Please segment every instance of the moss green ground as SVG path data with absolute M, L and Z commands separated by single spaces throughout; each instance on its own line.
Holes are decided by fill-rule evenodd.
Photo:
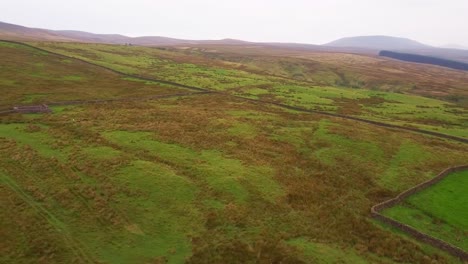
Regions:
M 220 93 L 148 101 L 53 107 L 54 113 L 45 115 L 9 115 L 0 117 L 0 181 L 1 219 L 0 263 L 82 263 L 91 262 L 116 263 L 330 263 L 348 260 L 359 263 L 427 262 L 456 263 L 456 259 L 441 251 L 423 245 L 374 222 L 369 215 L 369 207 L 431 177 L 446 167 L 466 162 L 468 156 L 464 144 L 406 132 L 386 129 L 360 123 L 291 111 L 230 96 Z M 136 96 L 175 93 L 181 89 L 120 76 L 71 59 L 61 61 L 54 55 L 10 44 L 1 45 L 16 60 L 8 59 L 4 71 L 0 72 L 4 104 L 58 100 Z M 133 47 L 122 54 L 126 47 L 99 45 L 67 44 L 46 44 L 115 67 L 159 77 L 158 68 L 167 65 L 160 73 L 187 84 L 217 84 L 218 89 L 242 94 L 246 85 L 252 85 L 255 97 L 274 100 L 278 93 L 267 98 L 270 87 L 280 87 L 284 93 L 300 84 L 278 84 L 276 78 L 224 66 L 228 63 L 152 48 Z M 323 104 L 336 103 L 335 111 L 340 111 L 337 98 L 340 87 L 317 87 L 314 97 Z M 366 99 L 368 91 L 343 88 L 343 93 L 350 98 Z M 453 112 L 453 121 L 460 125 L 459 115 Z M 237 89 L 236 79 L 244 88 Z M 411 101 L 401 101 L 402 108 Z M 178 66 L 181 74 L 174 74 Z
M 2 231 L 9 242 L 1 256 L 6 262 L 42 258 L 49 262 L 98 260 L 109 263 L 128 263 L 156 261 L 204 263 L 224 261 L 241 262 L 272 261 L 328 263 L 348 258 L 363 262 L 408 260 L 413 262 L 426 256 L 452 262 L 449 256 L 420 248 L 416 242 L 407 240 L 374 224 L 368 217 L 369 207 L 389 195 L 394 187 L 386 179 L 384 172 L 395 170 L 406 171 L 411 180 L 403 181 L 397 192 L 427 178 L 432 174 L 452 164 L 463 162 L 467 157 L 461 145 L 405 133 L 388 133 L 384 139 L 381 135 L 387 131 L 364 125 L 350 126 L 349 122 L 281 111 L 252 104 L 228 101 L 220 95 L 204 95 L 193 98 L 167 99 L 143 103 L 122 103 L 69 107 L 56 114 L 30 117 L 10 116 L 7 122 L 0 125 L 0 161 L 2 178 L 3 212 L 16 217 L 1 219 L 8 229 Z M 396 162 L 412 146 L 425 149 L 425 159 L 405 162 Z M 244 128 L 240 134 L 235 132 L 238 127 Z M 450 153 L 441 159 L 440 152 Z
M 384 214 L 397 220 L 414 227 L 423 232 L 446 241 L 463 249 L 468 251 L 468 204 L 467 206 L 468 195 L 467 191 L 468 187 L 468 171 L 462 171 L 450 175 L 435 185 L 411 196 L 402 204 L 391 208 L 384 211 Z
M 310 109 L 322 110 L 363 117 L 369 119 L 401 125 L 414 126 L 425 129 L 468 138 L 467 106 L 412 94 L 410 89 L 408 93 L 400 93 L 388 92 L 385 88 L 389 83 L 383 81 L 369 89 L 359 86 L 349 83 L 344 87 L 340 85 L 331 86 L 329 82 L 322 82 L 322 75 L 314 76 L 314 81 L 305 82 L 301 79 L 285 78 L 270 74 L 266 71 L 251 70 L 248 63 L 243 65 L 241 61 L 234 64 L 230 60 L 223 57 L 223 53 L 210 56 L 200 56 L 172 50 L 142 47 L 117 46 L 97 44 L 43 43 L 36 43 L 40 47 L 56 52 L 89 61 L 127 73 L 136 74 L 150 77 L 213 90 L 223 91 L 239 96 L 283 103 Z M 411 78 L 415 79 L 421 76 L 405 76 L 405 85 L 412 86 Z M 458 91 L 464 91 L 461 87 L 466 85 L 462 81 L 456 85 Z M 303 63 L 303 67 L 308 67 L 308 63 L 299 60 L 296 64 Z M 276 58 L 276 63 L 285 58 Z M 212 59 L 213 56 L 221 58 Z M 428 88 L 430 92 L 437 93 L 433 91 Z M 466 95 L 460 95 L 462 99 Z
M 5 108 L 20 104 L 33 104 L 49 102 L 76 100 L 105 99 L 139 97 L 176 93 L 183 90 L 151 82 L 142 82 L 136 79 L 126 78 L 98 67 L 94 67 L 75 60 L 70 60 L 33 49 L 22 45 L 0 42 L 0 54 L 2 54 L 2 67 L 0 73 L 0 87 L 3 94 L 0 98 L 0 108 Z

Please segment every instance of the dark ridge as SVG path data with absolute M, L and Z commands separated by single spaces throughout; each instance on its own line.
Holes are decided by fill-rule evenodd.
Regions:
M 420 63 L 435 65 L 455 69 L 468 71 L 468 64 L 466 63 L 455 61 L 439 58 L 421 55 L 412 54 L 408 53 L 403 53 L 383 50 L 379 52 L 379 56 L 389 57 L 392 58 L 404 61 Z

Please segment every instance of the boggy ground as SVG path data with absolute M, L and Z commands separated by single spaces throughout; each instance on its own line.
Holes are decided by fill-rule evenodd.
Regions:
M 187 91 L 159 83 L 129 78 L 109 71 L 102 68 L 90 65 L 76 60 L 54 55 L 22 45 L 0 41 L 0 54 L 2 54 L 2 63 L 0 73 L 0 87 L 2 94 L 0 98 L 0 109 L 13 107 L 13 105 L 30 104 L 79 100 L 111 99 L 135 97 L 145 97 L 156 95 L 172 94 Z
M 140 47 L 94 44 L 58 43 L 33 43 L 41 48 L 78 58 L 123 72 L 227 93 L 243 97 L 286 104 L 305 108 L 355 116 L 373 120 L 434 131 L 461 137 L 468 137 L 467 98 L 468 73 L 430 66 L 423 66 L 391 61 L 360 55 L 324 53 L 317 54 L 304 52 L 299 59 L 300 54 L 265 54 L 255 49 L 247 51 L 243 49 L 233 51 L 222 47 L 218 50 L 185 47 L 184 49 Z M 308 78 L 295 77 L 295 71 L 299 71 Z M 244 50 L 248 55 L 240 54 Z
M 2 211 L 2 233 L 1 254 L 3 262 L 36 262 L 51 263 L 99 261 L 110 263 L 182 263 L 272 263 L 324 263 L 346 261 L 361 263 L 426 262 L 434 260 L 444 263 L 457 262 L 451 256 L 394 232 L 371 219 L 369 207 L 431 177 L 446 167 L 462 163 L 468 159 L 464 144 L 415 134 L 261 105 L 221 95 L 210 94 L 186 98 L 163 99 L 146 102 L 126 102 L 54 108 L 54 115 L 13 115 L 0 118 L 0 168 Z
M 241 97 L 270 101 L 425 128 L 460 136 L 467 136 L 463 104 L 398 93 L 355 88 L 354 81 L 347 87 L 326 85 L 316 76 L 317 83 L 287 75 L 268 72 L 283 62 L 279 58 L 262 71 L 251 69 L 262 57 L 253 63 L 209 56 L 199 50 L 169 50 L 154 48 L 85 44 L 41 43 L 41 47 L 81 58 L 119 71 L 217 90 L 223 93 L 154 100 L 54 107 L 51 115 L 12 115 L 0 117 L 0 167 L 2 224 L 0 248 L 1 262 L 26 263 L 103 262 L 107 263 L 186 262 L 296 263 L 365 262 L 377 263 L 438 261 L 442 263 L 457 262 L 450 255 L 413 240 L 371 219 L 369 211 L 371 206 L 433 176 L 446 167 L 464 163 L 468 156 L 463 144 L 428 136 L 279 108 Z M 180 87 L 124 76 L 100 67 L 17 44 L 0 42 L 3 57 L 0 84 L 2 106 L 9 107 L 16 104 L 34 104 L 52 101 L 127 98 L 178 94 L 187 90 Z M 464 83 L 462 76 L 453 82 Z

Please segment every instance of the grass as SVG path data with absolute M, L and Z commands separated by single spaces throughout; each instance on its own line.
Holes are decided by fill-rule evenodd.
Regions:
M 345 261 L 360 262 L 398 262 L 415 263 L 431 261 L 456 264 L 456 259 L 375 224 L 369 217 L 369 207 L 420 182 L 446 167 L 465 162 L 468 157 L 463 144 L 408 132 L 387 129 L 342 119 L 298 112 L 233 96 L 233 94 L 353 115 L 401 123 L 414 121 L 400 118 L 404 111 L 421 110 L 449 120 L 454 125 L 415 123 L 419 126 L 465 132 L 461 107 L 438 100 L 366 89 L 327 84 L 343 76 L 351 87 L 362 81 L 351 73 L 335 76 L 325 65 L 294 58 L 259 56 L 249 58 L 257 61 L 233 61 L 244 57 L 235 54 L 216 54 L 155 48 L 69 43 L 35 43 L 38 45 L 127 72 L 220 90 L 220 93 L 142 101 L 124 101 L 74 106 L 52 106 L 53 114 L 0 116 L 0 201 L 1 218 L 3 243 L 0 247 L 0 262 L 13 263 L 31 262 L 66 263 L 100 262 L 108 263 L 321 263 Z M 3 105 L 94 98 L 119 98 L 168 94 L 185 91 L 168 85 L 121 76 L 91 65 L 17 45 L 1 44 L 0 49 L 6 53 L 0 78 L 4 96 L 0 99 Z M 312 76 L 319 76 L 321 84 L 308 82 Z M 270 70 L 279 73 L 284 70 L 284 76 L 271 76 Z M 356 64 L 369 62 L 350 56 Z M 386 104 L 400 110 L 391 112 Z M 319 72 L 310 72 L 316 66 Z
M 350 139 L 350 138 L 331 132 L 329 128 L 330 123 L 326 121 L 322 121 L 319 123 L 319 127 L 315 133 L 317 141 L 326 141 L 325 146 L 316 152 L 316 154 L 319 158 L 323 157 L 324 161 L 329 160 L 334 156 L 345 154 L 357 158 L 362 158 L 361 162 L 369 161 L 377 163 L 382 160 L 384 154 L 378 145 L 371 142 L 367 142 L 363 140 Z
M 32 148 L 38 152 L 41 155 L 49 158 L 66 159 L 67 155 L 67 149 L 63 148 L 53 147 L 55 142 L 53 137 L 47 133 L 47 127 L 35 126 L 29 126 L 22 124 L 5 124 L 0 126 L 0 136 L 5 138 L 12 139 L 21 144 Z
M 29 94 L 25 96 L 24 97 L 24 101 L 23 99 L 22 103 L 27 103 L 25 104 L 31 103 L 35 103 L 33 102 L 38 101 L 45 96 L 47 95 L 45 94 Z
M 247 181 L 258 189 L 263 194 L 266 199 L 273 199 L 281 193 L 280 187 L 267 176 L 272 172 L 266 168 L 246 168 L 240 161 L 223 157 L 218 151 L 212 151 L 206 150 L 201 152 L 197 152 L 190 149 L 181 147 L 174 144 L 168 144 L 151 139 L 151 134 L 139 132 L 134 133 L 123 131 L 117 131 L 104 134 L 107 138 L 116 143 L 133 148 L 144 149 L 169 162 L 175 162 L 182 165 L 186 169 L 194 176 L 203 179 L 212 188 L 216 191 L 226 195 L 226 202 L 233 200 L 237 202 L 244 202 L 248 197 L 248 193 L 241 181 Z
M 263 46 L 256 47 L 252 46 L 223 46 L 215 45 L 216 52 L 210 51 L 210 47 L 197 47 L 191 48 L 203 51 L 191 54 L 208 58 L 214 58 L 228 62 L 233 62 L 237 65 L 241 64 L 243 69 L 301 81 L 306 81 L 313 84 L 323 86 L 335 86 L 353 88 L 363 88 L 371 90 L 410 94 L 450 101 L 466 107 L 466 89 L 467 83 L 466 74 L 448 69 L 403 63 L 387 59 L 355 54 L 334 53 L 275 48 L 270 49 Z M 188 50 L 172 49 L 181 53 Z
M 152 82 L 142 82 L 138 80 L 124 78 L 114 73 L 73 60 L 67 60 L 57 56 L 38 51 L 35 49 L 17 44 L 13 44 L 0 41 L 0 53 L 9 55 L 3 59 L 0 75 L 1 90 L 4 94 L 0 99 L 0 106 L 9 107 L 18 104 L 34 104 L 55 101 L 97 99 L 102 98 L 115 98 L 142 97 L 152 95 L 176 93 L 182 91 L 177 88 Z
M 166 256 L 168 263 L 180 263 L 190 256 L 191 247 L 188 235 L 194 231 L 201 222 L 200 214 L 193 206 L 197 188 L 190 180 L 178 175 L 169 168 L 146 161 L 135 161 L 119 171 L 113 180 L 128 187 L 130 191 L 135 191 L 139 193 L 139 197 L 120 195 L 116 198 L 116 203 L 129 205 L 125 207 L 129 216 L 128 222 L 124 228 L 118 236 L 127 237 L 133 242 L 126 244 L 110 244 L 106 247 L 101 247 L 107 243 L 94 241 L 95 247 L 100 248 L 99 253 L 104 261 L 115 263 L 132 263 L 149 261 L 156 258 Z M 183 211 L 184 215 L 179 214 Z M 154 211 L 155 207 L 159 209 Z
M 388 188 L 395 190 L 401 188 L 405 181 L 409 177 L 407 168 L 408 164 L 413 164 L 418 165 L 418 163 L 422 163 L 427 157 L 427 153 L 418 145 L 407 142 L 402 142 L 397 153 L 393 157 L 391 161 L 391 165 L 385 172 L 380 180 L 382 185 L 388 186 Z
M 261 82 L 270 83 L 264 76 L 226 68 L 222 69 L 213 66 L 223 65 L 220 63 L 215 63 L 204 60 L 196 59 L 192 61 L 192 57 L 152 48 L 121 46 L 93 45 L 82 45 L 74 43 L 65 43 L 61 44 L 53 43 L 49 43 L 46 47 L 82 59 L 88 59 L 91 57 L 95 63 L 121 71 L 133 74 L 141 74 L 156 78 L 182 83 L 188 85 L 215 89 L 220 90 L 255 84 Z
M 468 208 L 466 204 L 467 196 L 466 189 L 468 185 L 468 171 L 462 171 L 450 175 L 435 185 L 416 194 L 411 196 L 402 204 L 391 208 L 384 211 L 384 214 L 397 220 L 414 227 L 425 233 L 446 241 L 463 249 L 468 251 L 468 241 L 467 237 L 468 223 L 465 219 L 468 219 Z
M 319 62 L 312 63 L 306 59 L 296 61 L 292 58 L 276 58 L 271 64 L 279 63 L 289 71 L 288 65 L 292 66 L 292 78 L 280 78 L 281 74 L 272 75 L 258 69 L 250 69 L 251 64 L 248 59 L 243 59 L 239 62 L 232 63 L 236 57 L 232 54 L 186 54 L 178 50 L 165 50 L 142 47 L 114 46 L 98 44 L 86 45 L 71 43 L 37 43 L 40 47 L 85 60 L 128 73 L 150 77 L 213 90 L 223 91 L 242 97 L 279 102 L 308 109 L 313 109 L 349 115 L 406 126 L 411 126 L 467 138 L 468 121 L 463 117 L 467 114 L 466 106 L 438 99 L 428 98 L 440 93 L 439 86 L 435 87 L 423 97 L 418 93 L 411 93 L 412 89 L 405 88 L 397 94 L 393 89 L 387 89 L 386 86 L 398 85 L 407 87 L 414 86 L 414 79 L 421 77 L 412 71 L 408 73 L 408 81 L 401 85 L 396 81 L 384 81 L 368 87 L 359 83 L 366 83 L 365 77 L 359 77 L 354 73 L 339 72 L 332 83 L 316 78 L 328 78 L 330 74 L 304 72 L 304 75 L 313 74 L 313 79 L 293 78 L 299 69 L 304 70 L 309 67 L 321 67 Z M 361 56 L 348 55 L 349 59 L 360 65 L 372 62 Z M 464 92 L 465 78 L 460 76 L 460 83 L 453 84 L 454 93 Z M 272 60 L 272 58 L 259 56 L 258 60 Z M 329 54 L 335 64 L 336 54 Z M 378 77 L 381 82 L 386 79 L 379 74 Z M 323 54 L 320 60 L 328 59 Z M 454 71 L 447 75 L 458 75 Z M 428 85 L 425 80 L 424 85 Z
M 47 222 L 48 225 L 52 227 L 53 231 L 49 229 L 50 232 L 53 233 L 57 232 L 60 233 L 61 242 L 64 243 L 66 248 L 71 251 L 74 256 L 83 261 L 87 261 L 91 260 L 82 251 L 82 247 L 73 237 L 68 226 L 60 219 L 55 216 L 48 208 L 44 206 L 32 197 L 15 182 L 12 178 L 7 175 L 0 172 L 0 183 L 7 188 L 8 188 L 15 192 L 26 205 L 32 209 L 38 215 Z M 3 256 L 8 259 L 9 256 Z M 16 261 L 15 259 L 11 259 L 11 261 Z M 52 234 L 47 234 L 50 236 Z
M 41 128 L 25 141 L 24 125 L 1 123 L 0 164 L 3 173 L 13 179 L 30 198 L 46 208 L 50 214 L 64 224 L 78 249 L 91 259 L 112 263 L 167 261 L 171 263 L 233 261 L 253 262 L 259 258 L 268 261 L 295 259 L 306 263 L 316 259 L 323 262 L 349 258 L 371 262 L 381 258 L 400 259 L 400 253 L 393 255 L 393 249 L 387 246 L 388 241 L 400 241 L 399 237 L 366 221 L 369 206 L 383 197 L 368 192 L 386 194 L 387 187 L 376 184 L 380 172 L 391 166 L 393 155 L 397 155 L 399 148 L 393 148 L 404 137 L 409 145 L 425 145 L 427 156 L 423 164 L 438 162 L 436 170 L 466 159 L 466 154 L 460 146 L 443 141 L 427 145 L 425 137 L 405 133 L 380 135 L 387 131 L 360 124 L 351 127 L 348 122 L 280 110 L 276 108 L 230 101 L 222 94 L 139 103 L 125 102 L 67 108 L 50 115 L 37 115 L 33 120 L 17 115 L 12 121 L 30 123 Z M 12 259 L 24 259 L 15 252 L 56 261 L 79 258 L 63 241 L 63 234 L 50 232 L 50 223 L 25 216 L 35 212 L 25 205 L 19 212 L 14 203 L 5 204 L 3 210 L 9 214 L 16 212 L 17 225 L 31 230 L 26 238 L 14 237 L 13 233 L 23 233 L 15 228 L 8 229 L 5 235 L 13 246 L 4 255 Z M 58 142 L 57 151 L 66 152 L 68 158 L 56 161 L 41 153 L 43 135 L 50 135 Z M 395 244 L 395 252 L 409 252 L 402 259 L 421 259 L 426 253 L 409 242 Z M 397 165 L 406 169 L 416 181 L 424 178 L 411 161 Z M 17 189 L 3 185 L 2 196 L 20 200 Z M 318 240 L 327 242 L 301 245 L 288 243 L 298 237 L 311 241 Z M 23 149 L 25 145 L 30 145 L 19 158 L 9 155 Z M 45 247 L 37 247 L 37 236 L 43 237 Z M 367 236 L 377 236 L 381 242 L 369 242 Z M 364 246 L 358 252 L 354 248 L 356 242 Z M 321 256 L 310 257 L 314 252 L 321 252 Z M 413 182 L 407 182 L 400 187 L 407 188 Z M 450 153 L 441 159 L 439 152 Z M 364 158 L 363 153 L 369 153 L 373 158 Z M 300 247 L 309 252 L 300 254 Z M 17 171 L 20 166 L 26 171 Z
M 99 146 L 95 147 L 90 147 L 83 149 L 83 153 L 93 158 L 100 159 L 109 159 L 118 157 L 118 156 L 122 154 L 118 151 L 110 147 L 102 146 Z
M 294 246 L 301 250 L 305 260 L 312 263 L 350 263 L 348 262 L 357 263 L 370 263 L 369 261 L 361 257 L 356 253 L 351 250 L 344 250 L 337 248 L 321 243 L 315 243 L 303 238 L 298 238 L 288 241 L 289 244 Z

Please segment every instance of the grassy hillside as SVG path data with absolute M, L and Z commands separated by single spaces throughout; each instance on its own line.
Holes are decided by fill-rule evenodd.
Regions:
M 183 53 L 239 63 L 246 69 L 271 74 L 322 85 L 351 87 L 412 94 L 449 101 L 467 106 L 467 101 L 462 99 L 467 97 L 468 74 L 462 71 L 458 71 L 440 67 L 401 62 L 372 55 L 331 52 L 322 52 L 302 50 L 298 49 L 294 50 L 275 47 L 247 46 L 225 46 L 215 45 L 205 46 L 173 48 L 171 50 Z
M 333 86 L 321 86 L 288 78 L 273 76 L 267 73 L 253 72 L 246 69 L 242 63 L 233 64 L 233 62 L 207 58 L 202 56 L 154 48 L 140 47 L 114 46 L 94 44 L 39 43 L 40 47 L 89 61 L 104 66 L 127 73 L 135 74 L 223 92 L 249 98 L 255 98 L 271 102 L 277 102 L 309 109 L 322 110 L 361 117 L 374 120 L 415 127 L 463 137 L 467 137 L 468 119 L 468 111 L 465 107 L 439 100 L 408 94 L 385 92 L 385 81 L 382 85 L 382 89 L 374 90 Z M 465 100 L 466 87 L 464 89 L 461 101 Z M 318 81 L 322 80 L 320 76 L 316 76 Z M 433 76 L 443 76 L 441 73 Z M 456 77 L 458 72 L 453 72 Z
M 93 263 L 333 263 L 347 261 L 362 263 L 427 262 L 458 263 L 453 257 L 395 232 L 371 219 L 370 207 L 430 177 L 444 168 L 466 162 L 468 155 L 465 144 L 398 130 L 392 130 L 358 122 L 295 111 L 245 99 L 249 98 L 276 101 L 334 112 L 351 111 L 352 104 L 339 103 L 362 101 L 362 111 L 354 115 L 403 123 L 385 104 L 394 104 L 396 109 L 413 109 L 420 104 L 433 108 L 420 108 L 433 118 L 438 114 L 454 122 L 453 126 L 427 125 L 448 133 L 463 134 L 466 130 L 460 108 L 435 99 L 360 89 L 320 86 L 246 70 L 230 62 L 150 48 L 75 44 L 46 44 L 49 48 L 122 71 L 213 89 L 218 93 L 144 101 L 128 101 L 53 107 L 53 114 L 0 116 L 0 201 L 1 219 L 0 263 Z M 12 44 L 3 44 L 6 71 L 0 71 L 4 104 L 97 98 L 119 98 L 181 92 L 182 89 L 122 76 L 79 61 Z M 27 96 L 43 92 L 45 84 L 49 89 L 46 95 L 29 100 Z M 378 109 L 390 112 L 387 116 L 379 115 Z M 34 63 L 42 63 L 44 67 L 35 68 Z M 417 119 L 408 114 L 409 123 Z
M 43 102 L 74 100 L 105 99 L 136 97 L 177 93 L 183 90 L 153 82 L 144 82 L 119 75 L 98 67 L 94 67 L 75 60 L 53 55 L 24 46 L 0 41 L 0 54 L 2 54 L 2 64 L 0 74 L 0 87 L 2 94 L 0 101 L 0 106 L 7 107 L 16 104 L 31 104 Z
M 442 168 L 465 161 L 467 156 L 462 146 L 406 133 L 394 133 L 364 125 L 352 125 L 348 122 L 289 112 L 226 99 L 221 96 L 203 95 L 184 99 L 168 99 L 144 103 L 117 103 L 66 108 L 53 115 L 15 117 L 0 125 L 2 192 L 4 202 L 2 212 L 16 217 L 3 219 L 4 235 L 9 242 L 1 256 L 7 261 L 34 259 L 42 257 L 51 262 L 72 259 L 79 261 L 90 259 L 113 263 L 131 263 L 165 259 L 171 263 L 179 263 L 183 260 L 194 263 L 225 260 L 248 262 L 253 260 L 298 262 L 318 258 L 308 251 L 317 247 L 325 252 L 323 258 L 358 258 L 365 262 L 373 262 L 378 259 L 416 261 L 423 259 L 425 255 L 442 260 L 447 257 L 383 229 L 369 218 L 369 207 L 386 197 L 425 179 Z M 395 162 L 406 145 L 424 151 L 426 158 Z M 397 185 L 385 180 L 391 174 Z M 442 159 L 438 153 L 448 153 Z

